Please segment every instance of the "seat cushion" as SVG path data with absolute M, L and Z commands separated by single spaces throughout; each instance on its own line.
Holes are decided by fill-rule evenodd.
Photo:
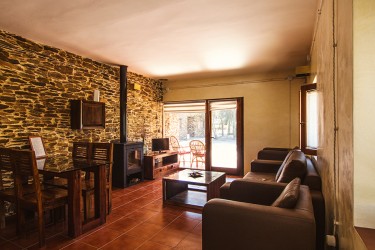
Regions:
M 306 157 L 304 153 L 300 151 L 296 150 L 294 150 L 290 152 L 292 152 L 289 156 L 283 163 L 279 172 L 280 173 L 279 177 L 277 174 L 275 179 L 278 183 L 279 182 L 287 183 L 293 180 L 294 178 L 298 177 L 303 180 L 307 170 L 306 161 Z
M 265 181 L 274 182 L 275 176 L 275 174 L 274 173 L 256 172 L 249 172 L 242 178 L 249 179 L 255 181 Z
M 298 178 L 293 179 L 284 189 L 278 198 L 273 202 L 272 206 L 276 207 L 285 208 L 294 208 L 298 200 L 301 180 L 297 177 Z

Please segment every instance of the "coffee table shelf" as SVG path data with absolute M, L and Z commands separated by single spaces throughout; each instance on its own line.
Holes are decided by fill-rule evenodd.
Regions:
M 207 201 L 213 198 L 219 197 L 220 188 L 225 182 L 226 175 L 222 172 L 206 171 L 200 171 L 203 176 L 195 178 L 188 176 L 193 171 L 186 169 L 170 175 L 163 177 L 162 186 L 163 184 L 163 205 L 168 204 L 177 205 L 194 208 L 202 209 Z

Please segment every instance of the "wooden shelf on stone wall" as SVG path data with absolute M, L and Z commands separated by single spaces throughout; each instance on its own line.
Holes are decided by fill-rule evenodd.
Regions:
M 71 129 L 105 129 L 105 103 L 101 102 L 90 101 L 82 100 L 70 100 L 71 110 L 70 115 L 71 113 Z

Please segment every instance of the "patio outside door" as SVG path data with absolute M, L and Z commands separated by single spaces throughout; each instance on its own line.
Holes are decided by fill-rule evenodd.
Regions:
M 210 170 L 217 171 L 222 171 L 228 174 L 241 175 L 243 171 L 242 136 L 242 98 L 238 98 L 234 99 L 208 100 L 209 119 L 207 133 L 209 138 L 206 137 L 208 152 L 207 158 Z

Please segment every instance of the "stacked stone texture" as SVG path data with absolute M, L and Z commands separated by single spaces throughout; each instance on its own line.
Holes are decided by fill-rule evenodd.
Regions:
M 109 65 L 91 60 L 60 49 L 36 43 L 18 36 L 0 30 L 0 115 L 1 119 L 0 128 L 0 147 L 29 148 L 28 135 L 39 135 L 43 137 L 46 150 L 49 155 L 56 153 L 69 155 L 71 150 L 73 141 L 93 141 L 108 142 L 119 138 L 119 67 Z M 145 140 L 146 144 L 150 143 L 152 137 L 161 137 L 162 127 L 162 110 L 161 106 L 162 92 L 162 82 L 151 79 L 128 71 L 128 109 L 127 116 L 129 141 L 140 141 Z M 100 101 L 106 104 L 106 129 L 76 130 L 70 129 L 70 105 L 69 100 L 77 99 L 92 100 L 94 89 L 100 90 Z M 141 91 L 131 89 L 131 83 L 141 84 Z

